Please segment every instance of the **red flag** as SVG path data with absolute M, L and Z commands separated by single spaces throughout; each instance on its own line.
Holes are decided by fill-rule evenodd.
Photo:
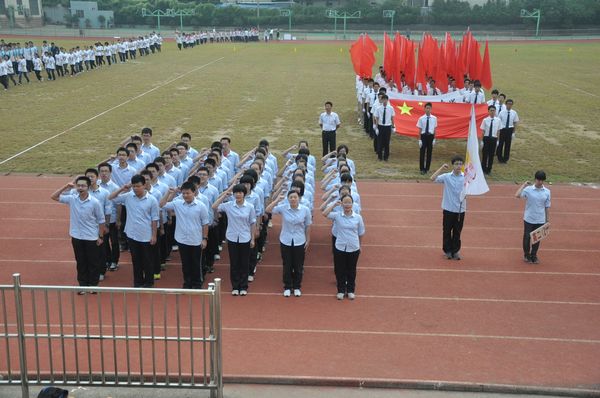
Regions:
M 480 81 L 483 87 L 488 90 L 491 90 L 493 86 L 492 79 L 490 62 L 490 58 L 488 44 L 487 39 L 486 42 L 483 60 L 482 69 L 480 73 Z
M 478 42 L 473 39 L 471 45 L 469 56 L 470 56 L 469 63 L 468 68 L 469 66 L 469 77 L 473 80 L 478 80 L 480 77 L 482 63 L 480 51 L 480 46 Z
M 401 80 L 401 76 L 405 69 L 405 50 L 406 52 L 405 44 L 405 40 L 403 36 L 396 32 L 393 45 L 394 47 L 395 69 L 392 75 L 394 81 L 397 85 L 399 89 L 401 89 L 400 84 Z
M 366 34 L 358 39 L 356 42 L 351 45 L 350 54 L 354 69 L 356 74 L 362 77 L 372 77 L 372 68 L 375 62 L 374 52 L 377 51 L 377 47 L 373 41 Z
M 468 137 L 471 112 L 471 104 L 434 102 L 433 105 L 432 114 L 437 117 L 438 126 L 435 133 L 436 139 L 464 138 Z M 394 122 L 397 134 L 416 138 L 420 135 L 416 125 L 418 120 L 424 113 L 424 107 L 425 103 L 421 101 L 394 100 L 389 101 L 395 110 Z M 478 127 L 484 118 L 488 115 L 487 104 L 474 105 Z
M 360 76 L 363 77 L 367 77 L 362 75 L 361 66 L 360 68 L 361 62 L 361 44 L 357 41 L 352 44 L 349 51 L 350 53 L 351 59 L 355 73 L 355 74 Z
M 388 78 L 393 78 L 394 74 L 396 71 L 395 63 L 396 65 L 396 60 L 394 44 L 391 40 L 387 33 L 384 33 L 384 69 Z
M 408 86 L 410 86 L 414 91 L 415 85 L 415 49 L 414 42 L 406 39 L 404 44 L 405 50 L 405 67 L 404 72 L 405 76 L 405 80 Z

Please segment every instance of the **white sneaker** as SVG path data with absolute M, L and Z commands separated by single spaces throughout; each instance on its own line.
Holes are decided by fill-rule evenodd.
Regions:
M 218 251 L 221 252 L 223 250 L 222 245 L 219 245 L 218 247 Z
M 356 296 L 355 295 L 354 293 L 348 293 L 348 297 L 350 300 L 354 300 Z
M 272 228 L 273 226 L 273 224 L 271 220 L 269 220 L 268 223 L 268 228 Z
M 240 294 L 239 290 L 233 290 L 231 294 L 233 295 L 231 296 L 238 296 Z
M 294 296 L 296 297 L 300 297 L 301 295 L 301 290 L 299 289 L 294 289 Z
M 219 254 L 215 254 L 214 256 L 214 260 L 220 260 L 220 255 Z
M 247 291 L 245 290 L 240 290 L 239 294 L 241 295 L 239 296 L 245 296 L 247 295 Z
M 343 300 L 344 298 L 344 293 L 338 293 L 336 297 L 337 297 L 338 300 Z
M 178 246 L 177 245 L 173 245 L 172 247 L 172 251 L 178 251 Z
M 248 277 L 248 281 L 251 282 L 255 281 L 254 280 L 254 276 L 250 275 Z
M 287 290 L 284 290 L 283 296 L 286 297 L 290 297 L 291 295 L 291 290 L 289 289 L 285 289 Z
M 105 277 L 105 275 L 101 274 L 99 276 L 99 281 L 104 281 Z

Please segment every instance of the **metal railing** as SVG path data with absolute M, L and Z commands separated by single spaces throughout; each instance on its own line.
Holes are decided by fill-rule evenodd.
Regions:
M 21 285 L 20 274 L 13 274 L 13 285 L 0 285 L 0 385 L 21 385 L 23 398 L 29 397 L 29 385 L 133 386 L 138 387 L 186 388 L 209 389 L 211 398 L 223 398 L 220 279 L 216 279 L 205 290 L 51 286 Z

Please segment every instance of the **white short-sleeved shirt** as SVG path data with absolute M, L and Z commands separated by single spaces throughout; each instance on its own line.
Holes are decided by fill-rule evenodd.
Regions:
M 507 120 L 508 122 L 508 128 L 514 128 L 514 123 L 518 123 L 519 121 L 518 113 L 514 110 L 513 109 L 509 110 L 508 109 L 504 109 L 498 115 L 501 121 L 501 127 L 502 129 L 507 128 Z
M 429 134 L 434 135 L 437 127 L 437 117 L 433 115 L 428 116 L 424 113 L 419 119 L 416 125 L 419 129 L 421 135 L 425 134 Z M 429 123 L 427 126 L 427 121 L 429 117 Z
M 373 114 L 374 118 L 377 118 L 378 125 L 385 126 L 393 126 L 393 118 L 395 114 L 394 108 L 390 104 L 386 105 L 387 106 L 382 105 L 376 109 L 376 110 Z M 385 121 L 384 118 L 384 109 L 385 111 Z
M 323 112 L 319 118 L 319 122 L 323 127 L 323 131 L 333 131 L 337 130 L 337 127 L 340 123 L 340 118 L 337 113 L 333 112 L 332 112 L 328 114 L 327 112 Z
M 486 103 L 485 99 L 485 95 L 482 91 L 476 92 L 474 89 L 473 91 L 466 95 L 465 98 L 465 103 L 476 104 L 482 104 Z
M 497 117 L 492 117 L 488 116 L 481 122 L 480 128 L 483 132 L 483 137 L 492 137 L 497 138 L 499 130 L 501 129 L 501 120 Z

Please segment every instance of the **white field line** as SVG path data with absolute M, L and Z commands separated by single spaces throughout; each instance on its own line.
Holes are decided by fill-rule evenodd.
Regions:
M 194 68 L 189 71 L 184 73 L 179 76 L 169 80 L 164 83 L 142 93 L 106 110 L 71 127 L 55 135 L 45 139 L 15 154 L 4 160 L 0 161 L 0 166 L 43 144 L 67 133 L 118 108 L 119 108 L 148 94 L 184 77 L 192 73 L 208 66 L 225 58 L 226 57 L 222 57 L 205 64 Z

